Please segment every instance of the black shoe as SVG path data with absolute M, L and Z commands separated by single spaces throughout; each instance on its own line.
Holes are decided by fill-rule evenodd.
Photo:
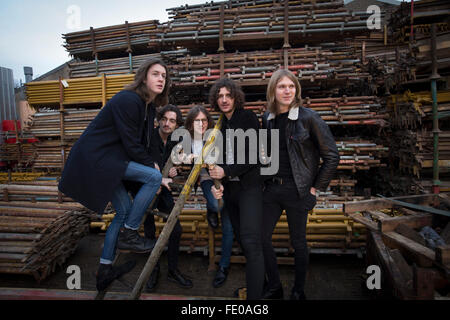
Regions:
M 294 290 L 292 290 L 290 298 L 290 300 L 304 300 L 302 301 L 306 300 L 306 297 L 303 291 L 302 292 L 298 292 Z
M 160 266 L 158 263 L 153 270 L 148 281 L 147 280 L 146 289 L 148 292 L 152 292 L 155 290 L 158 283 L 160 271 Z
M 140 236 L 137 230 L 133 230 L 126 228 L 122 228 L 120 231 L 117 243 L 117 249 L 123 251 L 138 253 L 148 253 L 154 248 L 156 241 L 155 239 L 151 240 Z
M 218 288 L 222 286 L 225 282 L 226 281 L 229 269 L 221 266 L 219 266 L 219 268 L 216 273 L 215 277 L 213 281 L 213 286 L 214 288 Z
M 192 288 L 193 286 L 193 284 L 191 280 L 187 278 L 188 277 L 184 275 L 178 270 L 172 270 L 174 271 L 169 270 L 168 273 L 167 279 L 170 281 L 175 282 L 179 287 L 184 288 Z
M 133 260 L 125 263 L 119 266 L 113 266 L 110 264 L 100 264 L 99 268 L 96 275 L 96 286 L 98 291 L 103 291 L 116 279 L 120 278 L 122 275 L 127 273 L 133 269 L 137 262 Z
M 268 289 L 263 295 L 263 299 L 278 299 L 282 300 L 283 298 L 283 289 L 281 285 L 280 287 L 271 289 Z
M 219 223 L 218 220 L 218 213 L 214 211 L 208 210 L 207 211 L 207 219 L 208 223 L 211 228 L 215 229 L 217 228 Z

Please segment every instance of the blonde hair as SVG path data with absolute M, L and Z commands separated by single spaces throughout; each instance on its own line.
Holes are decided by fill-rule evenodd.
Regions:
M 267 100 L 267 110 L 272 113 L 277 114 L 278 110 L 276 99 L 276 87 L 278 83 L 282 78 L 286 77 L 292 81 L 295 85 L 296 93 L 294 99 L 289 107 L 289 111 L 293 107 L 299 106 L 302 104 L 301 93 L 301 86 L 296 76 L 290 71 L 286 69 L 279 69 L 273 73 L 269 81 L 266 94 Z

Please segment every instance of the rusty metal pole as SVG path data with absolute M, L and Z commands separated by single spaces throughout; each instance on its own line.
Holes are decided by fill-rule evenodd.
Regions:
M 439 167 L 439 132 L 440 134 L 438 118 L 437 93 L 437 81 L 440 77 L 437 71 L 437 64 L 436 41 L 436 25 L 434 22 L 432 25 L 431 42 L 431 46 L 432 72 L 430 79 L 431 81 L 431 88 L 433 104 L 433 144 L 433 181 L 432 192 L 436 194 L 440 192 Z
M 220 78 L 224 77 L 224 51 L 225 53 L 224 44 L 223 34 L 224 30 L 224 5 L 222 2 L 220 9 L 220 21 L 219 40 L 219 47 L 218 52 L 220 55 Z
M 288 51 L 291 47 L 289 43 L 289 0 L 285 0 L 284 3 L 284 42 L 283 46 L 284 62 L 284 69 L 288 69 L 289 64 L 288 57 Z

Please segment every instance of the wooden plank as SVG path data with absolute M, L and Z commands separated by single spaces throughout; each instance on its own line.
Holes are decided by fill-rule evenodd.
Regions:
M 346 202 L 343 204 L 343 208 L 344 214 L 349 215 L 350 213 L 361 212 L 359 211 L 377 210 L 392 207 L 392 203 L 389 202 L 383 199 L 376 199 L 372 200 L 366 200 L 360 201 Z
M 352 218 L 354 220 L 362 224 L 368 228 L 375 231 L 378 231 L 378 226 L 375 222 L 368 219 L 367 218 L 360 215 L 358 214 L 360 213 L 357 213 L 353 214 L 349 214 L 348 216 Z
M 396 232 L 420 244 L 424 246 L 426 246 L 426 242 L 424 238 L 417 232 L 412 228 L 405 224 L 400 224 L 395 228 L 395 232 Z
M 444 266 L 448 268 L 450 268 L 450 245 L 445 245 L 447 246 L 438 246 L 436 249 L 436 261 Z
M 413 278 L 413 270 L 411 266 L 407 263 L 400 251 L 401 250 L 395 249 L 391 249 L 393 250 L 389 250 L 389 253 L 399 269 L 400 269 L 406 288 L 407 287 L 412 290 Z
M 372 211 L 367 211 L 368 213 L 377 217 L 377 218 L 382 220 L 387 219 L 391 219 L 392 217 L 380 211 L 376 210 L 370 210 Z
M 450 222 L 448 222 L 446 226 L 442 231 L 440 235 L 443 240 L 444 240 L 447 245 L 450 245 Z
M 376 199 L 366 200 L 361 201 L 349 202 L 345 202 L 343 205 L 343 210 L 345 214 L 357 212 L 361 211 L 376 210 L 391 208 L 398 206 L 388 200 L 381 198 Z M 425 205 L 432 204 L 433 202 L 438 196 L 434 194 L 425 194 L 427 195 L 407 196 L 388 198 L 395 200 L 404 201 L 413 204 Z
M 434 274 L 435 274 L 434 270 L 425 268 L 419 268 L 414 265 L 413 272 L 413 290 L 416 294 L 416 298 L 420 300 L 432 300 L 434 297 Z
M 369 237 L 372 241 L 370 243 L 373 247 L 378 258 L 378 263 L 380 263 L 383 270 L 382 274 L 388 276 L 384 278 L 389 282 L 389 283 L 393 292 L 393 295 L 397 297 L 402 299 L 406 299 L 411 296 L 413 290 L 408 290 L 406 281 L 402 281 L 403 277 L 403 273 L 402 272 L 391 255 L 390 256 L 390 251 L 383 241 L 381 236 L 378 232 L 374 231 L 369 231 Z
M 408 226 L 412 228 L 419 228 L 425 226 L 431 225 L 432 221 L 432 215 L 428 214 L 421 214 L 423 215 L 407 216 L 402 216 L 384 220 L 380 220 L 379 223 L 380 231 L 384 233 L 392 231 L 396 228 L 401 224 Z
M 395 245 L 407 251 L 412 254 L 412 256 L 416 258 L 418 264 L 425 267 L 431 267 L 435 259 L 435 253 L 434 251 L 415 242 L 395 232 L 385 232 L 387 233 L 382 233 L 382 237 L 390 243 Z

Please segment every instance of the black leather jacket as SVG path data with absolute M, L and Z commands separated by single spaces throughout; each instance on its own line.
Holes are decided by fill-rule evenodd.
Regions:
M 334 138 L 328 126 L 318 113 L 311 109 L 300 106 L 290 109 L 289 113 L 285 139 L 286 139 L 292 173 L 299 195 L 302 196 L 313 187 L 321 191 L 326 191 L 327 187 L 334 176 L 339 162 L 339 155 Z M 273 129 L 275 115 L 266 111 L 263 118 L 263 129 L 269 129 L 269 138 L 270 136 L 270 129 Z M 324 159 L 322 164 L 319 168 L 320 158 Z

